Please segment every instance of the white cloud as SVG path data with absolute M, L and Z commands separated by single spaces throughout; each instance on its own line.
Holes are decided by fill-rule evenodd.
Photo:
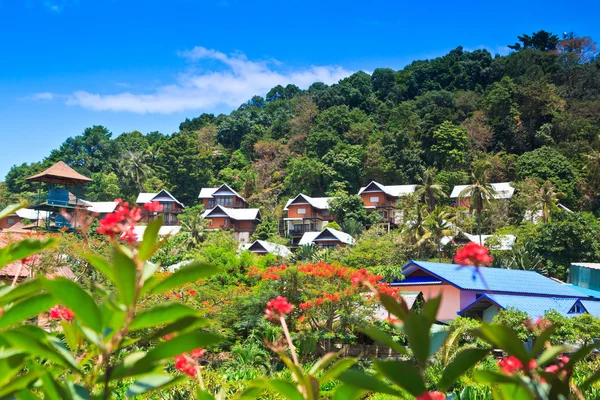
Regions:
M 251 61 L 242 53 L 225 54 L 215 50 L 202 47 L 201 46 L 177 54 L 191 62 L 194 68 L 179 74 L 173 83 L 145 93 L 133 93 L 128 91 L 111 94 L 92 93 L 84 90 L 77 90 L 67 97 L 67 104 L 100 111 L 123 111 L 143 114 L 150 113 L 166 114 L 190 110 L 210 110 L 220 106 L 236 107 L 256 95 L 264 95 L 273 87 L 277 85 L 295 84 L 302 88 L 306 88 L 314 82 L 320 81 L 330 85 L 353 73 L 339 66 L 313 66 L 302 68 L 287 68 L 275 60 L 263 61 Z M 203 61 L 216 61 L 221 68 L 206 70 L 198 69 Z
M 26 98 L 26 99 L 33 100 L 53 100 L 55 97 L 53 93 L 47 92 L 39 92 L 27 97 Z
M 58 4 L 54 2 L 50 1 L 45 1 L 44 4 L 45 7 L 49 10 L 53 12 L 58 13 L 61 11 L 62 11 L 62 7 Z
M 502 56 L 508 55 L 512 50 L 507 46 L 499 46 L 493 47 L 481 44 L 474 48 L 465 47 L 464 50 L 466 51 L 483 50 L 483 49 L 487 50 L 492 54 L 490 55 L 494 56 L 498 54 Z

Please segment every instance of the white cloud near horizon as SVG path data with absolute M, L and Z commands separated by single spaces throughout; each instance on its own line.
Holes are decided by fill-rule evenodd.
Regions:
M 196 66 L 204 61 L 212 61 L 221 64 L 222 68 L 209 70 L 193 69 L 181 73 L 175 78 L 175 82 L 144 93 L 134 93 L 127 91 L 111 94 L 92 93 L 85 90 L 78 90 L 67 96 L 66 104 L 98 111 L 132 112 L 142 114 L 167 114 L 191 110 L 211 110 L 221 106 L 235 108 L 257 95 L 265 95 L 273 86 L 280 85 L 294 84 L 304 89 L 314 82 L 335 83 L 353 72 L 338 66 L 312 66 L 300 68 L 287 68 L 276 60 L 262 61 L 251 61 L 242 53 L 225 54 L 216 50 L 202 47 L 195 47 L 190 50 L 178 52 L 179 56 L 186 59 Z M 29 98 L 40 100 L 63 97 L 59 95 L 45 92 L 35 94 Z

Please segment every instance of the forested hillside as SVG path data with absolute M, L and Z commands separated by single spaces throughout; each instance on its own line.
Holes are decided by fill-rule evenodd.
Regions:
M 264 214 L 278 216 L 286 199 L 300 192 L 312 195 L 321 195 L 342 190 L 355 194 L 360 186 L 371 180 L 386 184 L 419 184 L 427 167 L 436 167 L 435 180 L 448 192 L 454 184 L 469 183 L 473 166 L 489 162 L 488 181 L 520 181 L 534 177 L 541 185 L 548 179 L 560 195 L 562 204 L 575 210 L 596 212 L 599 206 L 596 195 L 600 185 L 600 62 L 592 38 L 568 34 L 562 38 L 540 30 L 532 35 L 523 35 L 508 56 L 494 56 L 486 50 L 465 51 L 461 46 L 442 57 L 414 62 L 398 71 L 387 68 L 375 69 L 372 73 L 358 72 L 330 86 L 317 82 L 304 91 L 293 85 L 274 87 L 264 98 L 257 95 L 228 115 L 204 114 L 181 123 L 179 132 L 172 134 L 130 132 L 115 136 L 104 126 L 87 127 L 81 135 L 69 139 L 40 162 L 15 166 L 11 169 L 0 192 L 0 201 L 3 205 L 20 197 L 28 197 L 35 189 L 23 179 L 61 159 L 94 180 L 83 197 L 90 200 L 134 199 L 138 192 L 166 188 L 187 205 L 195 204 L 200 188 L 225 183 L 240 191 L 255 206 L 263 207 Z

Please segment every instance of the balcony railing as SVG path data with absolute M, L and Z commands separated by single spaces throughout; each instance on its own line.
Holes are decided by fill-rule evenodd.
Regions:
M 309 224 L 295 224 L 290 226 L 289 233 L 292 235 L 298 235 L 307 232 L 315 231 L 316 229 L 315 225 Z

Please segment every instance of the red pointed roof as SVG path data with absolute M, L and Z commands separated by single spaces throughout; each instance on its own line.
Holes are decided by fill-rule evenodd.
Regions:
M 44 171 L 40 173 L 27 178 L 25 179 L 28 181 L 35 181 L 67 185 L 78 185 L 90 182 L 93 180 L 77 172 L 63 162 L 59 161 Z

